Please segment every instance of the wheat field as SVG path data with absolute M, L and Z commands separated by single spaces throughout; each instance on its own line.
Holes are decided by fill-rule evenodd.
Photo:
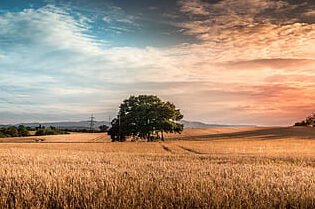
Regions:
M 315 139 L 315 133 L 314 129 L 282 128 L 243 128 L 231 129 L 201 129 L 187 130 L 180 136 L 169 135 L 169 141 L 149 143 L 141 142 L 111 143 L 105 134 L 75 134 L 64 136 L 44 137 L 40 143 L 34 143 L 35 139 L 31 137 L 20 139 L 4 139 L 0 145 L 0 208 L 7 208 L 188 208 L 315 208 Z

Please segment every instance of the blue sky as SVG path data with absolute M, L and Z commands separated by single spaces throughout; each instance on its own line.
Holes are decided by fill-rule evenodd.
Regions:
M 139 1 L 106 0 L 100 1 L 91 0 L 61 1 L 33 1 L 2 0 L 0 4 L 0 123 L 9 123 L 39 121 L 58 121 L 85 120 L 93 112 L 99 121 L 115 115 L 121 101 L 130 95 L 145 94 L 155 94 L 173 102 L 182 109 L 186 119 L 203 121 L 211 123 L 281 125 L 295 122 L 314 110 L 315 71 L 314 51 L 315 37 L 315 3 L 308 1 L 235 0 L 207 1 L 195 0 L 159 1 L 155 0 Z
M 74 1 L 4 1 L 2 11 L 20 12 L 26 9 L 40 9 L 49 6 L 53 6 L 72 16 L 77 21 L 88 24 L 89 32 L 98 39 L 105 40 L 112 46 L 127 46 L 140 47 L 153 46 L 160 47 L 173 45 L 187 41 L 191 41 L 193 37 L 182 36 L 180 32 L 180 27 L 170 23 L 168 15 L 176 15 L 176 1 L 145 1 L 141 2 L 129 1 L 90 1 L 86 0 Z

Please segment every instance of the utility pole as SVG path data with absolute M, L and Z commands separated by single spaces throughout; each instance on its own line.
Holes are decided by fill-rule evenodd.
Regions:
M 94 131 L 95 120 L 94 122 L 95 117 L 93 116 L 93 112 L 90 117 L 89 124 L 91 133 L 92 132 Z
M 119 141 L 121 141 L 121 121 L 120 112 L 119 110 L 118 118 L 119 132 Z

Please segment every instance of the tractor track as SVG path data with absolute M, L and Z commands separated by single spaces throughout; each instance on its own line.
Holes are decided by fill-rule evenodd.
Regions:
M 169 147 L 163 144 L 161 144 L 162 148 L 167 152 L 172 153 L 174 153 Z
M 179 145 L 178 147 L 185 151 L 193 154 L 202 155 L 207 154 L 205 153 L 204 153 L 197 151 L 193 149 L 182 146 Z

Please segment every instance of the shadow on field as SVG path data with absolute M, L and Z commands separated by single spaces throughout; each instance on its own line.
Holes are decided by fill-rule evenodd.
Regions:
M 315 139 L 315 128 L 307 127 L 273 127 L 269 128 L 256 128 L 252 130 L 240 131 L 229 133 L 223 133 L 204 135 L 200 135 L 185 137 L 184 137 L 180 139 L 193 140 L 207 140 L 230 139 L 245 139 L 243 138 L 252 139 L 270 140 L 277 139 L 295 138 L 306 139 Z

